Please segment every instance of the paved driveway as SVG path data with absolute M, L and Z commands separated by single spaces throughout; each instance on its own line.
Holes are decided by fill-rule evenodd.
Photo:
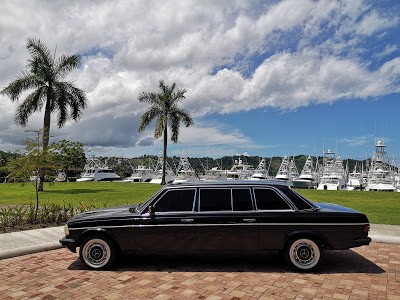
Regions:
M 324 266 L 318 274 L 304 274 L 294 273 L 284 266 L 279 255 L 268 255 L 248 257 L 238 256 L 194 256 L 169 257 L 165 256 L 128 256 L 111 271 L 89 271 L 84 269 L 77 255 L 62 249 L 7 259 L 0 260 L 0 299 L 7 299 L 181 299 L 229 299 L 233 300 L 246 299 L 400 299 L 400 244 L 371 243 L 371 245 L 347 251 L 327 252 Z

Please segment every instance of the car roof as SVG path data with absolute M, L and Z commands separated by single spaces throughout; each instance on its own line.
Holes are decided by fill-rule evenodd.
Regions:
M 285 186 L 289 186 L 289 184 L 285 182 L 276 180 L 217 180 L 211 181 L 213 180 L 201 181 L 184 182 L 167 184 L 164 188 L 190 187 L 227 187 L 244 186 L 242 185 L 251 186 L 281 186 L 279 187 Z

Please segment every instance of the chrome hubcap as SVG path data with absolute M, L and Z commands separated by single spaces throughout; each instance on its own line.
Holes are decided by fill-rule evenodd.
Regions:
M 105 265 L 106 265 L 110 258 L 111 253 L 109 245 L 104 241 L 100 239 L 94 239 L 89 241 L 84 245 L 83 252 L 83 258 L 88 265 L 94 268 L 99 268 Z
M 318 262 L 320 258 L 320 251 L 317 245 L 313 241 L 306 239 L 301 239 L 292 244 L 290 251 L 290 258 L 293 264 L 297 267 L 301 269 L 309 269 L 315 266 Z

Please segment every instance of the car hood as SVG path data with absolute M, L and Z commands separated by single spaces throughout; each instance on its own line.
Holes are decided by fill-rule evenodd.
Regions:
M 359 213 L 359 212 L 347 207 L 342 206 L 337 204 L 329 203 L 322 203 L 316 202 L 316 203 L 321 210 L 328 212 L 334 212 L 353 213 Z
M 76 222 L 96 220 L 107 219 L 118 219 L 122 218 L 131 217 L 136 214 L 135 208 L 139 205 L 135 204 L 136 205 L 123 206 L 113 207 L 93 210 L 77 214 L 70 222 Z

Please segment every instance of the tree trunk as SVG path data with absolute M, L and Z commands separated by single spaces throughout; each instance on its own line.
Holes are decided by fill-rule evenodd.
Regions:
M 47 99 L 46 103 L 44 119 L 43 132 L 43 142 L 42 144 L 43 148 L 43 152 L 46 153 L 48 148 L 50 134 L 49 136 L 50 131 L 51 111 L 51 86 L 49 86 L 49 89 L 47 95 Z M 40 179 L 38 191 L 43 191 L 44 181 L 45 170 L 41 168 L 40 173 Z
M 164 133 L 164 137 L 163 154 L 163 169 L 161 185 L 165 185 L 166 183 L 166 169 L 167 151 L 167 119 L 165 123 Z

